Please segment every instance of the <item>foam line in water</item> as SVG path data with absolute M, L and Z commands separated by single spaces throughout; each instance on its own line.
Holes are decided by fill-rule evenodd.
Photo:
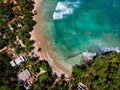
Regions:
M 110 48 L 105 48 L 104 47 L 103 52 L 107 52 L 114 51 L 118 53 L 120 53 L 120 47 L 112 47 Z
M 97 54 L 98 53 L 94 53 L 86 51 L 87 52 L 83 52 L 82 55 L 86 57 L 87 59 L 92 60 L 94 56 L 95 57 Z
M 64 15 L 69 15 L 73 13 L 74 9 L 74 8 L 78 8 L 80 3 L 80 1 L 73 2 L 69 1 L 60 1 L 59 3 L 58 1 L 56 8 L 55 7 L 55 12 L 53 14 L 53 18 L 54 20 L 58 20 L 64 18 Z
M 82 56 L 86 57 L 88 60 L 91 60 L 98 54 L 94 52 L 90 52 L 86 51 L 87 52 L 82 52 Z M 104 53 L 112 51 L 114 51 L 118 53 L 120 53 L 120 47 L 111 47 L 109 48 L 103 48 L 102 51 Z

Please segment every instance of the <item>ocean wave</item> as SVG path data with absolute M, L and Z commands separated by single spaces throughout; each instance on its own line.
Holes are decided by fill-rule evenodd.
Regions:
M 118 53 L 120 53 L 120 47 L 110 47 L 108 48 L 104 48 L 101 50 L 105 53 L 106 52 L 114 51 Z
M 79 7 L 79 4 L 82 3 L 78 0 L 73 2 L 71 1 L 62 1 L 58 2 L 56 8 L 55 7 L 55 12 L 53 14 L 53 20 L 57 20 L 65 18 L 64 15 L 69 15 L 73 13 L 74 9 Z
M 94 57 L 98 54 L 94 52 L 90 52 L 86 51 L 87 52 L 83 52 L 82 55 L 87 58 L 87 59 L 92 60 L 93 58 Z
M 98 53 L 97 52 L 93 52 L 85 51 L 84 53 L 83 51 L 81 55 L 88 59 L 89 60 L 93 60 L 93 59 Z M 119 53 L 120 53 L 120 47 L 110 47 L 108 48 L 103 48 L 101 51 L 101 53 L 107 53 L 113 51 Z

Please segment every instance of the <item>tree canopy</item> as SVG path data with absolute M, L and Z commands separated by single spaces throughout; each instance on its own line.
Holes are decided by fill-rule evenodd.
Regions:
M 16 70 L 14 70 L 11 66 L 9 62 L 10 62 L 11 58 L 5 53 L 4 54 L 0 53 L 0 90 L 14 90 L 12 89 L 17 90 L 18 86 L 18 84 L 16 74 Z
M 73 78 L 77 78 L 75 82 L 82 82 L 86 85 L 87 85 L 89 89 L 94 90 L 118 90 L 120 87 L 120 82 L 119 84 L 120 76 L 120 53 L 112 52 L 109 53 L 105 55 L 101 55 L 101 54 L 97 56 L 94 60 L 89 62 L 85 65 L 80 66 L 78 65 L 77 65 L 73 67 L 72 76 Z

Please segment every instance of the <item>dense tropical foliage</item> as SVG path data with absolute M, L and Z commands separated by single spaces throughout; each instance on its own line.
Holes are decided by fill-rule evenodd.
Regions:
M 9 46 L 14 48 L 15 46 L 17 49 L 16 51 L 18 52 L 19 47 L 18 49 L 17 43 L 14 42 L 17 40 L 16 37 L 17 35 L 19 39 L 22 40 L 23 44 L 25 44 L 26 48 L 21 48 L 21 49 L 29 51 L 31 50 L 31 45 L 30 36 L 29 32 L 33 29 L 33 25 L 35 25 L 35 21 L 32 20 L 32 16 L 35 15 L 31 12 L 33 8 L 33 3 L 35 3 L 30 0 L 17 0 L 15 4 L 15 0 L 0 0 L 0 19 L 1 17 L 0 22 L 0 49 L 1 49 L 6 46 Z
M 112 52 L 108 53 L 105 55 L 101 55 L 103 54 L 98 55 L 94 60 L 87 63 L 87 64 L 81 66 L 77 65 L 76 65 L 73 67 L 72 78 L 76 78 L 75 83 L 82 82 L 86 85 L 87 85 L 88 88 L 92 90 L 119 90 L 120 86 L 119 79 L 120 81 L 120 53 Z M 72 88 L 76 88 L 77 87 L 76 85 L 78 84 L 76 84 L 72 86 L 74 87 Z
M 14 70 L 11 66 L 9 62 L 10 62 L 11 58 L 11 57 L 6 54 L 6 53 L 0 53 L 0 90 L 14 90 L 12 89 L 17 90 L 19 90 L 17 89 L 21 87 L 18 87 L 18 84 L 16 74 L 17 73 L 16 70 Z
M 36 81 L 33 86 L 31 86 L 30 90 L 67 90 L 71 89 L 72 90 L 76 90 L 77 88 L 78 83 L 81 82 L 85 84 L 90 90 L 119 90 L 120 88 L 120 82 L 119 84 L 120 78 L 120 53 L 112 52 L 101 54 L 100 54 L 94 58 L 95 59 L 82 65 L 77 65 L 73 66 L 72 74 L 70 78 L 68 79 L 64 78 L 64 74 L 63 76 L 62 74 L 60 78 L 57 77 L 55 73 L 52 72 L 52 70 L 47 61 L 37 61 L 28 56 L 27 57 L 27 61 L 23 63 L 17 68 L 16 69 L 11 67 L 10 62 L 13 58 L 12 57 L 7 51 L 3 52 L 1 50 L 5 47 L 11 48 L 15 48 L 15 52 L 19 54 L 21 53 L 28 52 L 30 51 L 32 47 L 30 39 L 30 35 L 29 33 L 32 29 L 35 23 L 32 19 L 33 13 L 31 13 L 31 12 L 33 8 L 33 3 L 35 3 L 31 0 L 0 0 L 0 90 L 23 90 L 20 83 L 18 82 L 17 75 L 18 69 L 25 69 L 27 68 L 33 76 L 40 73 L 42 69 L 45 72 L 38 76 Z M 18 43 L 17 36 L 22 41 L 25 46 L 26 47 L 22 47 L 20 43 Z M 18 2 L 16 3 L 12 2 L 14 1 Z

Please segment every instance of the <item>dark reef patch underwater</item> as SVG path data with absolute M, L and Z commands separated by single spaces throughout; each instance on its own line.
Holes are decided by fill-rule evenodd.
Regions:
M 120 0 L 44 0 L 41 5 L 42 14 L 41 12 L 40 15 L 42 15 L 46 18 L 47 22 L 47 37 L 51 40 L 49 40 L 53 47 L 53 51 L 56 56 L 58 56 L 59 59 L 64 61 L 72 65 L 79 63 L 80 60 L 83 56 L 83 52 L 89 51 L 92 52 L 96 52 L 110 50 L 115 50 L 119 51 L 120 43 Z

